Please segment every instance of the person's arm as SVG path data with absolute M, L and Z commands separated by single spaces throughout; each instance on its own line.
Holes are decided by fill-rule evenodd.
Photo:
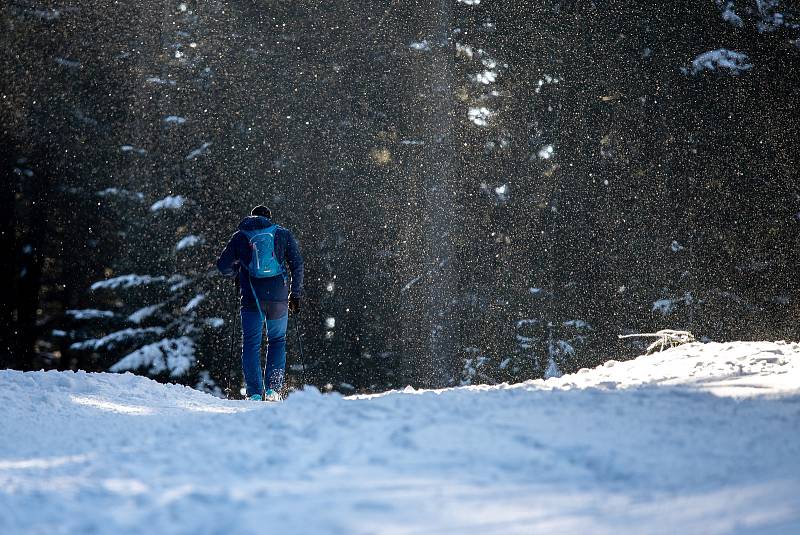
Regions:
M 240 233 L 236 232 L 231 238 L 217 261 L 217 268 L 223 276 L 230 277 L 235 277 L 238 273 L 240 260 L 239 255 L 239 251 L 236 243 Z
M 298 244 L 291 232 L 288 232 L 286 255 L 286 259 L 290 269 L 291 275 L 291 297 L 298 299 L 303 295 L 304 262 Z

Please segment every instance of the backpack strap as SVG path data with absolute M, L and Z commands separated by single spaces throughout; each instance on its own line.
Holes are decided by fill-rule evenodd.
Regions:
M 262 324 L 265 320 L 265 316 L 260 306 L 260 302 L 256 293 L 254 287 L 252 283 L 252 277 L 248 271 L 248 280 L 250 288 L 258 310 Z
M 243 231 L 249 242 L 252 242 L 252 239 L 263 234 L 270 234 L 274 237 L 277 229 L 280 228 L 278 224 L 274 224 L 269 227 L 255 230 Z

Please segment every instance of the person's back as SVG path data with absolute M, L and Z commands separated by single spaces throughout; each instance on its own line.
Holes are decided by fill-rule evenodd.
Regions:
M 241 290 L 242 344 L 242 364 L 249 398 L 264 396 L 275 399 L 283 387 L 285 372 L 285 336 L 289 312 L 298 312 L 301 302 L 303 279 L 303 260 L 297 242 L 290 231 L 272 222 L 270 210 L 264 206 L 257 206 L 251 212 L 251 216 L 244 218 L 217 261 L 218 270 L 225 276 L 238 276 Z M 268 335 L 268 344 L 266 378 L 268 385 L 265 391 L 260 365 L 261 328 L 266 320 Z

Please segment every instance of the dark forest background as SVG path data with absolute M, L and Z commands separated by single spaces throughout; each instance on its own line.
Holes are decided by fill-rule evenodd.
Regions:
M 0 3 L 0 245 L 3 288 L 0 346 L 2 365 L 22 369 L 128 370 L 220 393 L 231 372 L 230 349 L 236 304 L 233 283 L 216 275 L 212 265 L 238 221 L 261 202 L 299 238 L 306 261 L 306 297 L 301 321 L 307 382 L 344 392 L 526 380 L 638 355 L 646 342 L 617 335 L 669 328 L 691 330 L 700 340 L 800 339 L 800 152 L 800 45 L 796 2 L 773 0 L 624 1 L 254 0 L 187 2 L 23 1 Z M 293 385 L 301 380 L 295 333 L 290 330 L 289 365 Z

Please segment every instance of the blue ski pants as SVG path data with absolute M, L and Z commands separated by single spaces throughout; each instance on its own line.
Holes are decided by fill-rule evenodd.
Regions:
M 255 394 L 261 394 L 265 391 L 260 358 L 263 326 L 266 322 L 268 340 L 266 364 L 266 374 L 267 388 L 277 391 L 281 390 L 284 385 L 286 357 L 286 333 L 288 321 L 288 305 L 286 301 L 276 302 L 267 302 L 261 301 L 261 310 L 254 306 L 241 308 L 242 342 L 242 354 L 241 359 L 248 397 Z

